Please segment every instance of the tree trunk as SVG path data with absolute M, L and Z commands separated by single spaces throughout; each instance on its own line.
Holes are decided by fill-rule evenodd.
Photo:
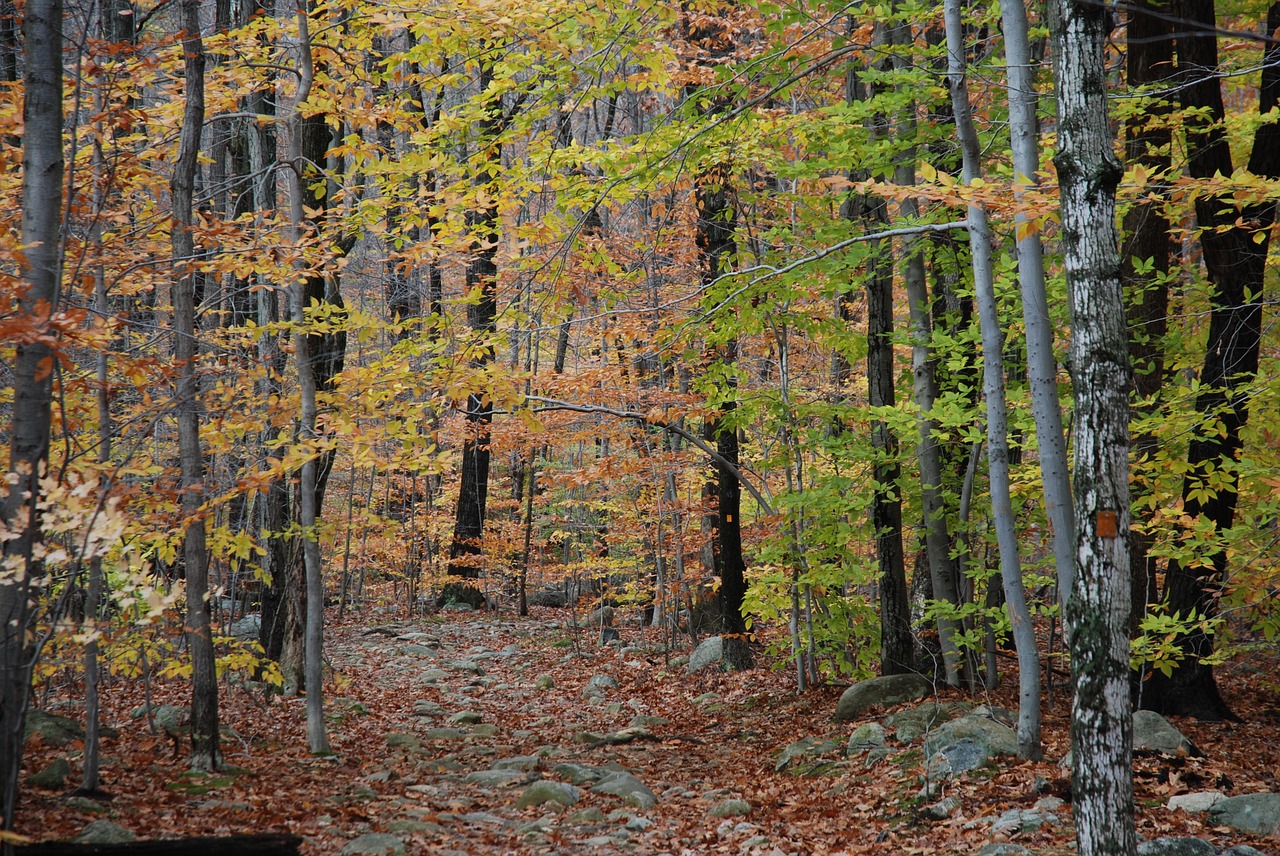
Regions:
M 440 603 L 461 602 L 478 608 L 485 601 L 480 589 L 467 581 L 479 578 L 490 463 L 490 430 L 493 409 L 489 397 L 481 391 L 474 391 L 467 398 L 466 431 L 462 453 L 460 486 L 449 558 L 449 575 L 461 579 L 447 584 L 439 599 Z M 479 356 L 473 359 L 473 366 L 479 368 L 491 362 L 494 356 L 491 339 L 496 330 L 497 304 L 496 296 L 497 276 L 496 254 L 500 224 L 497 210 L 493 203 L 477 201 L 467 215 L 467 224 L 474 245 L 465 270 L 465 287 L 470 299 L 467 306 L 468 324 L 474 339 L 480 343 Z M 484 116 L 477 125 L 483 162 L 496 165 L 501 162 L 501 144 L 497 137 L 502 122 L 500 96 L 489 92 L 494 76 L 494 57 L 485 56 L 480 59 L 479 90 L 487 100 Z M 477 174 L 477 184 L 482 185 L 491 180 L 486 174 Z
M 1233 526 L 1238 495 L 1237 461 L 1243 445 L 1242 431 L 1248 419 L 1251 390 L 1257 373 L 1261 339 L 1262 301 L 1270 233 L 1276 217 L 1275 202 L 1239 206 L 1228 196 L 1197 197 L 1195 205 L 1202 253 L 1212 289 L 1208 338 L 1195 408 L 1203 421 L 1191 438 L 1182 495 L 1183 512 L 1191 519 L 1207 518 L 1219 534 Z M 1225 112 L 1218 70 L 1217 31 L 1212 0 L 1184 0 L 1174 11 L 1195 26 L 1180 28 L 1177 43 L 1177 65 L 1183 109 L 1187 110 L 1188 173 L 1199 180 L 1234 174 L 1224 121 Z M 1146 683 L 1141 696 L 1142 707 L 1171 715 L 1188 715 L 1207 720 L 1236 718 L 1219 693 L 1211 665 L 1203 661 L 1214 651 L 1214 639 L 1198 621 L 1196 628 L 1178 638 L 1184 658 L 1169 677 L 1157 672 Z M 1170 559 L 1165 575 L 1164 601 L 1169 613 L 1212 620 L 1218 613 L 1218 598 L 1227 570 L 1228 553 L 1224 547 L 1209 555 L 1209 567 L 1189 567 L 1177 558 Z M 1247 171 L 1257 177 L 1280 178 L 1280 124 L 1269 122 L 1258 126 Z M 1280 44 L 1273 42 L 1265 50 L 1259 106 L 1263 116 L 1280 104 Z M 1280 3 L 1273 3 L 1268 12 L 1268 34 L 1280 27 Z
M 4 558 L 18 570 L 0 580 L 0 822 L 5 830 L 12 828 L 19 784 L 26 714 L 36 651 L 28 635 L 33 618 L 32 589 L 44 572 L 32 549 L 42 536 L 37 506 L 40 494 L 39 480 L 48 454 L 51 425 L 53 378 L 50 315 L 58 299 L 61 278 L 60 233 L 62 218 L 62 82 L 63 16 L 61 0 L 27 0 L 23 16 L 23 102 L 22 253 L 17 260 L 25 289 L 18 300 L 22 318 L 34 335 L 16 345 L 12 365 L 13 378 L 8 492 L 0 509 L 3 523 L 19 536 L 4 543 Z
M 1158 409 L 1157 399 L 1164 382 L 1164 338 L 1168 330 L 1169 274 L 1173 244 L 1170 237 L 1170 225 L 1159 202 L 1143 199 L 1135 200 L 1123 222 L 1122 277 L 1125 286 L 1130 350 L 1136 408 L 1141 415 L 1154 416 Z M 1139 0 L 1130 9 L 1126 55 L 1127 82 L 1131 91 L 1153 84 L 1169 85 L 1173 78 L 1173 37 L 1171 21 L 1149 0 Z M 1163 176 L 1171 167 L 1172 132 L 1166 123 L 1169 111 L 1168 101 L 1153 95 L 1144 113 L 1126 129 L 1126 163 L 1143 166 L 1151 176 Z M 1130 534 L 1131 602 L 1133 613 L 1130 624 L 1131 634 L 1136 634 L 1147 604 L 1156 601 L 1157 563 L 1149 554 L 1150 536 L 1135 529 Z M 1132 485 L 1135 508 L 1142 508 L 1142 497 L 1151 493 L 1142 471 L 1153 471 L 1161 440 L 1152 429 L 1133 435 L 1132 446 L 1136 472 Z
M 199 380 L 195 369 L 198 352 L 196 334 L 196 280 L 199 275 L 194 266 L 193 197 L 204 118 L 204 83 L 205 55 L 200 31 L 199 0 L 182 0 L 184 72 L 186 102 L 171 186 L 173 205 L 172 247 L 174 272 L 173 293 L 174 352 L 178 371 L 177 402 L 178 438 L 183 487 L 182 508 L 186 523 L 184 550 L 187 607 L 186 628 L 193 666 L 190 763 L 195 770 L 215 770 L 220 764 L 217 699 L 218 688 L 209 609 L 208 568 L 209 560 L 202 507 L 204 495 L 204 459 L 199 432 L 200 417 Z
M 1062 0 L 1051 22 L 1059 105 L 1059 148 L 1054 160 L 1059 174 L 1064 258 L 1072 312 L 1071 364 L 1075 393 L 1075 483 L 1076 569 L 1065 617 L 1074 691 L 1071 722 L 1073 807 L 1079 856 L 1132 856 L 1137 846 L 1133 817 L 1132 724 L 1129 701 L 1128 450 L 1128 400 L 1129 364 L 1115 220 L 1115 190 L 1123 171 L 1114 156 L 1107 108 L 1104 51 L 1110 27 L 1110 10 L 1081 0 Z
M 1019 714 L 1017 731 L 1020 757 L 1038 761 L 1042 755 L 1040 735 L 1040 670 L 1035 634 L 1025 596 L 1009 480 L 1009 450 L 1003 357 L 1003 336 L 994 289 L 991 236 L 985 207 L 974 202 L 968 206 L 968 225 L 973 276 L 981 327 L 987 423 L 989 474 L 993 521 L 999 550 L 1002 581 L 1019 665 Z M 967 185 L 980 177 L 980 145 L 969 102 L 961 1 L 947 0 L 944 7 L 948 60 L 948 80 L 963 159 L 963 180 Z

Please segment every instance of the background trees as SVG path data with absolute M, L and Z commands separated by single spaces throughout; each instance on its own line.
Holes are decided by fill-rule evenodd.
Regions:
M 947 97 L 942 17 L 908 3 L 857 11 L 741 3 L 713 8 L 583 1 L 407 10 L 347 0 L 276 17 L 265 6 L 202 31 L 164 11 L 135 14 L 137 30 L 86 41 L 74 75 L 95 97 L 67 101 L 41 89 L 38 36 L 24 37 L 24 84 L 5 89 L 5 132 L 18 133 L 17 94 L 44 108 L 57 128 L 42 138 L 30 114 L 22 131 L 29 183 L 49 180 L 60 147 L 71 178 L 21 192 L 9 170 L 0 191 L 45 237 L 4 233 L 13 376 L 14 473 L 33 478 L 46 451 L 59 484 L 88 484 L 127 521 L 108 558 L 111 598 L 126 605 L 103 644 L 107 667 L 120 673 L 125 639 L 173 654 L 162 633 L 136 626 L 137 606 L 151 596 L 160 614 L 182 596 L 200 625 L 200 567 L 209 566 L 214 647 L 220 659 L 317 691 L 319 655 L 302 681 L 302 626 L 308 609 L 317 633 L 326 593 L 367 606 L 360 580 L 389 584 L 399 609 L 505 603 L 521 578 L 533 602 L 571 595 L 631 605 L 672 632 L 708 633 L 715 601 L 726 633 L 755 638 L 794 660 L 799 683 L 877 669 L 915 666 L 958 686 L 994 681 L 1007 627 L 994 531 L 1021 547 L 1022 571 L 1006 558 L 1008 597 L 1025 592 L 1036 615 L 1053 614 L 1069 576 L 1051 548 L 1067 528 L 1063 450 L 1050 451 L 1065 365 L 1079 378 L 1091 349 L 1055 354 L 1050 333 L 1114 332 L 1114 318 L 1066 312 L 1073 230 L 1054 213 L 1073 176 L 1036 170 L 1034 89 L 1064 85 L 1043 67 L 1043 14 L 1032 8 L 1027 52 L 1001 55 L 990 9 L 953 6 L 953 61 L 969 70 L 969 92 Z M 1274 631 L 1274 544 L 1263 536 L 1277 513 L 1268 417 L 1277 409 L 1263 303 L 1275 199 L 1274 48 L 1239 36 L 1219 55 L 1212 3 L 1174 11 L 1201 26 L 1176 39 L 1178 110 L 1166 92 L 1136 92 L 1167 106 L 1127 117 L 1130 169 L 1118 186 L 1128 305 L 1142 308 L 1139 367 L 1141 598 L 1164 597 L 1135 624 L 1148 675 L 1142 703 L 1173 710 L 1174 687 L 1209 679 L 1204 655 L 1254 628 Z M 41 537 L 59 550 L 36 627 L 51 635 L 79 582 L 92 513 L 76 531 Z M 8 492 L 9 551 L 39 540 L 33 521 L 14 529 L 28 489 Z M 223 631 L 259 610 L 266 657 Z M 1235 15 L 1234 32 L 1275 31 L 1275 7 Z M 208 56 L 203 130 L 195 113 L 197 35 Z M 960 209 L 987 212 L 990 241 L 962 227 Z M 156 334 L 165 328 L 191 349 L 171 363 Z M 309 30 L 310 87 L 299 91 L 297 54 Z M 963 167 L 958 135 L 986 160 L 983 176 Z M 1112 399 L 1098 430 L 1111 444 L 1123 419 Z M 1002 455 L 987 433 L 1008 437 L 1008 499 L 1000 497 Z M 982 404 L 1005 385 L 1009 430 Z M 1162 79 L 1132 53 L 1134 91 Z M 1077 457 L 1089 409 L 1083 398 L 1071 410 Z M 1236 171 L 1228 148 L 1253 137 L 1249 167 Z M 1044 303 L 1034 301 L 1040 261 L 1028 242 L 1044 239 Z M 85 271 L 100 271 L 101 306 L 91 305 Z M 113 437 L 106 462 L 87 453 L 104 431 Z M 990 290 L 971 272 L 990 248 Z M 181 532 L 208 534 L 180 561 Z M 984 341 L 972 311 L 979 296 L 990 335 Z M 1037 698 L 1032 649 L 1022 673 Z M 1110 506 L 1123 533 L 1127 499 Z M 1105 681 L 1126 658 L 1114 649 Z M 170 190 L 167 163 L 184 173 Z

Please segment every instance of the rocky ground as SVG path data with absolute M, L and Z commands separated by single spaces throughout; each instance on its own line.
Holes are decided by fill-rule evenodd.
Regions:
M 918 685 L 890 705 L 848 699 L 872 689 L 820 688 L 797 698 L 785 671 L 764 668 L 727 676 L 711 668 L 689 673 L 684 658 L 625 626 L 618 642 L 600 646 L 599 631 L 572 630 L 565 612 L 547 610 L 530 619 L 459 613 L 413 620 L 364 617 L 331 630 L 328 652 L 335 675 L 327 705 L 334 758 L 306 754 L 301 700 L 269 699 L 253 687 L 228 683 L 223 692 L 227 770 L 211 776 L 186 771 L 181 744 L 181 681 L 152 686 L 156 734 L 141 715 L 136 681 L 111 686 L 107 719 L 116 730 L 104 749 L 105 799 L 73 795 L 82 758 L 73 723 L 61 737 L 53 729 L 29 743 L 27 784 L 17 831 L 33 838 L 205 835 L 281 830 L 305 836 L 304 852 L 319 854 L 459 853 L 906 853 L 1064 854 L 1073 852 L 1066 772 L 1056 763 L 1067 751 L 1063 694 L 1045 720 L 1047 762 L 1030 764 L 1011 757 L 1001 695 L 977 698 Z M 1138 818 L 1146 856 L 1280 855 L 1280 721 L 1262 705 L 1280 706 L 1273 678 L 1243 670 L 1234 686 L 1256 715 L 1245 724 L 1200 724 L 1151 722 L 1154 745 L 1144 748 L 1135 764 Z M 44 708 L 74 718 L 77 708 L 50 695 Z M 1246 797 L 1231 815 L 1220 799 Z

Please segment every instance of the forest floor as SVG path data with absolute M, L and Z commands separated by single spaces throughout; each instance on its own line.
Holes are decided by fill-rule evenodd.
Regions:
M 1074 853 L 1068 805 L 1038 829 L 1004 830 L 992 822 L 1010 809 L 1029 809 L 1047 795 L 1066 796 L 1066 772 L 1056 764 L 1068 750 L 1067 699 L 1061 682 L 1044 720 L 1045 763 L 1007 759 L 943 782 L 941 792 L 923 801 L 921 747 L 888 741 L 889 755 L 876 763 L 843 752 L 855 724 L 831 721 L 841 687 L 819 687 L 797 697 L 791 672 L 764 665 L 743 674 L 685 673 L 655 639 L 632 627 L 620 627 L 627 648 L 599 646 L 597 633 L 569 630 L 566 610 L 536 610 L 531 618 L 476 613 L 406 619 L 390 613 L 365 615 L 328 628 L 327 651 L 333 674 L 326 703 L 334 758 L 313 757 L 306 750 L 304 700 L 273 698 L 224 682 L 221 700 L 227 770 L 214 775 L 191 774 L 175 741 L 129 715 L 141 702 L 141 684 L 119 680 L 107 688 L 104 721 L 116 730 L 102 750 L 105 798 L 91 801 L 68 793 L 80 777 L 81 748 L 28 743 L 25 772 L 42 771 L 56 756 L 69 759 L 73 772 L 63 789 L 23 788 L 16 831 L 37 840 L 72 837 L 101 817 L 146 838 L 282 831 L 304 835 L 307 854 L 337 854 L 364 833 L 394 833 L 412 853 L 732 853 L 975 853 L 987 841 L 1008 840 L 1041 855 Z M 1212 788 L 1231 794 L 1280 790 L 1280 676 L 1274 656 L 1222 668 L 1224 691 L 1245 723 L 1175 723 L 1204 754 L 1193 758 L 1143 757 L 1135 761 L 1137 823 L 1142 837 L 1197 835 L 1222 848 L 1245 842 L 1268 854 L 1280 854 L 1280 840 L 1253 839 L 1208 826 L 1206 816 L 1165 809 L 1170 795 Z M 648 809 L 593 790 L 589 778 L 621 764 L 658 798 Z M 576 805 L 515 807 L 528 784 L 538 778 L 582 781 Z M 833 741 L 806 775 L 776 770 L 780 750 L 807 736 Z M 976 697 L 947 689 L 941 699 L 1014 707 L 1013 687 Z M 187 684 L 153 683 L 154 703 L 184 704 Z M 929 821 L 919 808 L 946 795 L 959 800 L 950 817 Z M 58 706 L 56 692 L 45 704 L 57 714 L 83 715 L 74 703 Z M 641 732 L 622 732 L 637 714 L 651 717 Z

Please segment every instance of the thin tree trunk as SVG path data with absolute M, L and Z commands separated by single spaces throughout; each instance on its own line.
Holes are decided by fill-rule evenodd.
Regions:
M 1010 132 L 1014 171 L 1014 194 L 1019 203 L 1014 217 L 1018 267 L 1027 352 L 1027 371 L 1033 416 L 1035 422 L 1045 510 L 1051 529 L 1059 598 L 1063 603 L 1071 589 L 1074 566 L 1074 519 L 1067 451 L 1059 397 L 1058 371 L 1054 348 L 1054 334 L 1048 311 L 1042 244 L 1026 199 L 1027 189 L 1037 186 L 1040 161 L 1038 146 L 1037 102 L 1034 68 L 1030 50 L 1026 8 L 1022 0 L 1000 0 L 1009 88 Z
M 173 293 L 174 352 L 178 371 L 177 406 L 179 455 L 182 472 L 182 507 L 186 523 L 184 542 L 187 611 L 186 626 L 192 660 L 191 767 L 206 771 L 216 769 L 220 763 L 217 699 L 218 691 L 209 607 L 207 530 L 201 507 L 205 493 L 203 452 L 200 437 L 199 380 L 196 371 L 197 349 L 195 292 L 198 273 L 194 267 L 193 197 L 204 118 L 204 83 L 205 55 L 200 31 L 199 0 L 182 0 L 184 75 L 186 102 L 171 186 L 173 205 L 172 247 L 174 272 Z
M 4 542 L 4 557 L 18 570 L 0 580 L 0 823 L 6 831 L 12 827 L 19 786 L 26 714 L 36 651 L 28 636 L 33 616 L 29 597 L 45 571 L 32 552 L 42 533 L 37 508 L 40 495 L 39 481 L 48 453 L 51 425 L 53 382 L 50 313 L 57 302 L 61 280 L 60 233 L 62 218 L 62 84 L 63 14 L 60 0 L 27 0 L 23 17 L 23 103 L 22 252 L 18 266 L 26 290 L 18 297 L 21 317 L 39 336 L 17 344 L 13 358 L 12 425 L 8 471 L 11 480 L 0 511 L 0 520 L 19 536 Z
M 305 570 L 307 603 L 304 640 L 307 732 L 310 751 L 314 754 L 331 754 L 324 721 L 322 684 L 323 668 L 323 617 L 324 599 L 323 574 L 317 530 L 317 485 L 319 462 L 315 453 L 309 453 L 302 466 L 299 493 L 301 536 Z M 305 166 L 303 158 L 303 118 L 299 107 L 309 98 L 313 74 L 308 12 L 304 0 L 300 0 L 296 9 L 299 57 L 299 86 L 288 118 L 290 167 L 287 171 L 291 218 L 291 239 L 297 246 L 302 244 L 305 216 L 302 177 Z M 306 277 L 300 262 L 297 278 L 290 286 L 291 313 L 301 408 L 299 432 L 301 442 L 307 446 L 316 439 L 316 384 L 309 337 L 305 324 Z
M 1040 669 L 1035 634 L 1025 596 L 1009 482 L 1009 451 L 1003 358 L 1003 337 L 994 289 L 991 237 L 986 209 L 977 202 L 967 206 L 971 258 L 982 336 L 988 444 L 988 466 L 993 518 L 999 550 L 1002 580 L 1019 664 L 1019 703 L 1018 732 L 1019 756 L 1038 761 L 1042 754 L 1040 735 Z M 973 121 L 968 91 L 961 0 L 946 0 L 944 11 L 946 22 L 949 85 L 963 160 L 963 180 L 967 186 L 980 176 L 980 143 Z
M 1071 366 L 1075 392 L 1075 433 L 1074 490 L 1077 558 L 1073 588 L 1066 605 L 1065 620 L 1074 689 L 1071 724 L 1073 812 L 1079 856 L 1133 856 L 1137 846 L 1133 817 L 1132 738 L 1129 679 L 1128 470 L 1129 364 L 1115 220 L 1115 191 L 1123 170 L 1115 157 L 1107 107 L 1105 54 L 1111 11 L 1083 0 L 1062 0 L 1051 20 L 1054 62 L 1058 84 L 1059 148 L 1054 160 L 1059 174 L 1064 258 L 1072 312 Z

